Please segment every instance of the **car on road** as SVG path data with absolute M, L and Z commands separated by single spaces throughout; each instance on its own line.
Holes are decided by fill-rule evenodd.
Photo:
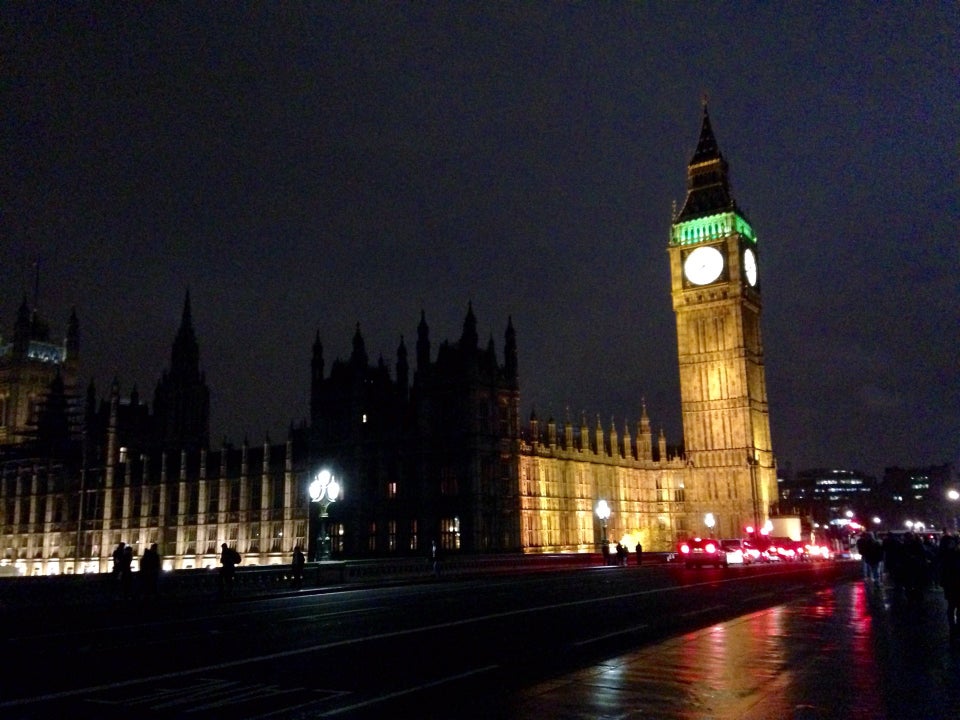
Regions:
M 725 556 L 726 565 L 743 565 L 752 563 L 753 559 L 749 553 L 744 541 L 739 538 L 729 538 L 720 540 L 721 551 Z
M 781 561 L 796 561 L 804 559 L 806 550 L 803 542 L 786 537 L 770 537 L 772 549 L 777 555 Z
M 805 545 L 805 557 L 811 561 L 828 560 L 832 558 L 832 553 L 829 546 L 825 544 L 819 544 L 812 542 Z
M 688 568 L 696 566 L 711 565 L 725 568 L 728 564 L 726 554 L 722 549 L 720 541 L 712 538 L 705 538 L 695 537 L 680 542 L 678 546 L 679 558 Z

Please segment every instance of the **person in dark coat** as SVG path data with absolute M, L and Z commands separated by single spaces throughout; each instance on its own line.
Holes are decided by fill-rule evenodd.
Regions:
M 643 549 L 642 544 L 638 541 L 635 549 L 637 560 L 637 564 L 638 566 L 642 565 L 643 553 Z
M 222 596 L 227 596 L 231 594 L 233 590 L 236 567 L 241 561 L 240 554 L 235 550 L 229 547 L 226 543 L 222 543 L 220 561 L 221 565 L 220 574 L 220 592 Z
M 132 575 L 133 547 L 127 544 L 123 549 L 121 556 L 119 572 L 120 582 L 120 592 L 122 597 L 129 600 L 133 595 L 133 579 Z
M 892 533 L 888 533 L 882 542 L 883 554 L 883 566 L 889 579 L 893 584 L 895 593 L 899 595 L 902 591 L 904 587 L 904 581 L 903 544 L 896 535 Z
M 119 542 L 117 546 L 112 553 L 112 564 L 111 575 L 113 582 L 116 587 L 116 592 L 121 592 L 122 586 L 122 568 L 124 560 L 125 542 Z
M 150 599 L 158 597 L 158 585 L 161 566 L 161 561 L 157 544 L 153 542 L 147 550 L 145 550 L 141 559 L 139 571 L 142 591 L 145 598 Z
M 866 535 L 869 539 L 865 546 L 863 557 L 869 574 L 869 579 L 876 586 L 881 585 L 881 568 L 883 557 L 883 548 L 881 543 L 872 532 Z
M 305 563 L 305 557 L 299 545 L 297 545 L 294 550 L 291 568 L 293 579 L 293 584 L 296 589 L 300 589 L 302 587 Z
M 440 578 L 440 553 L 436 541 L 431 541 L 431 544 L 429 557 L 432 573 L 435 578 Z
M 904 587 L 908 601 L 912 604 L 919 605 L 922 600 L 924 589 L 927 583 L 927 570 L 926 566 L 927 560 L 926 551 L 920 538 L 912 532 L 907 532 L 904 538 L 902 554 L 902 573 Z
M 960 643 L 960 627 L 958 627 L 960 607 L 960 545 L 957 538 L 952 536 L 945 536 L 939 549 L 940 582 L 947 604 L 947 617 L 950 634 L 950 639 L 952 644 Z
M 858 554 L 860 555 L 864 580 L 870 580 L 870 570 L 867 558 L 871 539 L 869 533 L 863 533 L 856 539 L 856 546 Z

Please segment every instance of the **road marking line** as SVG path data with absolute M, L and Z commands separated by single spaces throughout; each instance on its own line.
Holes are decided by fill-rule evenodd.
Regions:
M 582 646 L 621 635 L 630 633 L 645 629 L 650 626 L 647 624 L 641 624 L 632 627 L 598 636 L 574 643 L 574 646 Z
M 361 702 L 320 713 L 317 717 L 332 717 L 353 711 L 416 692 L 428 689 L 476 675 L 498 669 L 498 665 L 494 664 L 464 672 L 456 675 L 450 676 L 399 691 L 380 696 Z
M 381 611 L 387 609 L 382 606 L 376 606 L 374 607 L 357 609 L 355 610 L 348 610 L 332 613 L 316 613 L 308 615 L 304 615 L 291 618 L 284 618 L 276 621 L 278 624 L 309 620 L 325 619 L 353 615 L 358 615 Z
M 727 606 L 724 604 L 718 604 L 684 613 L 680 613 L 678 617 L 690 617 L 722 609 Z
M 315 699 L 296 705 L 287 706 L 271 712 L 256 715 L 255 719 L 260 720 L 278 715 L 282 715 L 286 716 L 292 711 L 305 707 L 316 705 L 320 702 L 324 702 L 330 698 L 325 698 L 323 699 Z M 348 693 L 338 692 L 335 694 L 340 695 L 346 694 Z

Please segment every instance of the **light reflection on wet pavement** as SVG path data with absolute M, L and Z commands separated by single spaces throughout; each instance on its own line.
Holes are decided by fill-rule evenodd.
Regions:
M 666 720 L 745 720 L 842 718 L 846 720 L 931 720 L 960 717 L 960 649 L 950 646 L 942 591 L 931 587 L 920 606 L 910 606 L 889 588 L 874 588 L 861 581 L 825 590 L 816 595 L 745 616 L 681 636 L 526 689 L 497 715 L 505 719 L 595 720 L 599 718 L 654 718 Z

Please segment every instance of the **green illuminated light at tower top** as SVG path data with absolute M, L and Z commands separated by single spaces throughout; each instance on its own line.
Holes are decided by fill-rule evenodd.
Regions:
M 756 244 L 757 239 L 752 227 L 737 212 L 726 212 L 718 214 L 677 223 L 672 227 L 671 236 L 672 244 L 686 245 L 719 239 L 736 232 Z

